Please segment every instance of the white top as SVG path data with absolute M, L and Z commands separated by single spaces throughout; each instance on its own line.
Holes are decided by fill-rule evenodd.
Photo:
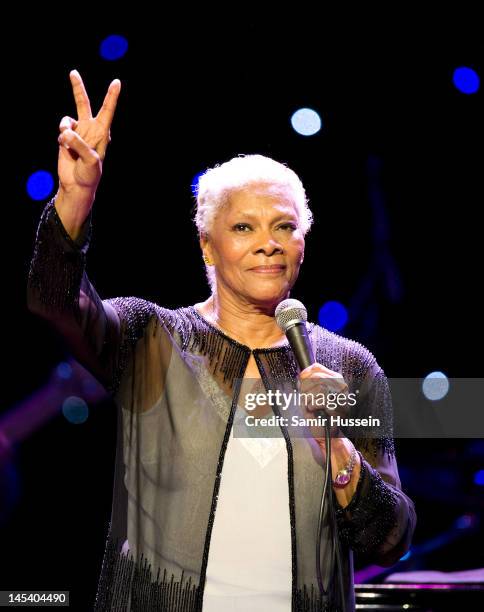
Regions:
M 249 438 L 235 437 L 232 428 L 224 459 L 218 498 L 210 544 L 202 612 L 291 612 L 292 579 L 287 450 L 284 438 Z M 238 408 L 235 419 L 240 419 L 245 412 Z

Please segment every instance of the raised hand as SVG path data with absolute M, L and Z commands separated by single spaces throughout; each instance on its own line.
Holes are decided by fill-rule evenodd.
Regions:
M 92 115 L 90 102 L 82 79 L 77 70 L 72 70 L 69 74 L 77 109 L 77 119 L 67 116 L 63 117 L 59 126 L 60 134 L 58 138 L 59 146 L 58 164 L 59 190 L 55 205 L 62 216 L 62 220 L 67 230 L 75 234 L 91 209 L 102 172 L 102 167 L 108 145 L 111 139 L 110 129 L 121 87 L 120 79 L 115 79 L 110 84 L 101 108 L 95 118 Z

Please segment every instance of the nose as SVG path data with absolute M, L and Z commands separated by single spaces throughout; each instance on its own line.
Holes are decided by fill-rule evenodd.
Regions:
M 259 236 L 255 253 L 263 253 L 268 256 L 272 255 L 275 253 L 283 254 L 283 249 L 280 243 L 276 240 L 275 240 L 273 235 L 270 231 L 266 231 L 263 235 Z

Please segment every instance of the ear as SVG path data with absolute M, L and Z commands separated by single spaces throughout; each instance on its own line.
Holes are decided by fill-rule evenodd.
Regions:
M 211 258 L 211 247 L 208 234 L 204 233 L 202 233 L 199 238 L 199 242 L 202 253 L 206 255 L 210 260 Z

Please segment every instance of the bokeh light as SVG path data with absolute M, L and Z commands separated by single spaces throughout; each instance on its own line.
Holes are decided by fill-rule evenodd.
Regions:
M 66 380 L 71 378 L 72 374 L 72 368 L 70 364 L 66 362 L 60 362 L 56 368 L 56 372 L 59 378 Z
M 450 385 L 448 378 L 443 372 L 437 371 L 428 374 L 425 378 L 422 384 L 422 392 L 426 398 L 432 401 L 437 401 L 442 399 L 447 395 Z
M 466 67 L 459 67 L 454 70 L 453 77 L 453 82 L 456 88 L 462 93 L 467 94 L 471 94 L 475 93 L 479 90 L 480 84 L 480 80 L 479 76 L 472 68 Z
M 62 408 L 62 412 L 67 421 L 74 424 L 79 424 L 83 423 L 87 420 L 89 411 L 87 403 L 81 398 L 77 396 L 69 396 L 63 403 Z
M 348 320 L 348 313 L 346 307 L 338 301 L 328 301 L 320 308 L 318 318 L 320 325 L 331 331 L 338 331 L 343 329 Z
M 51 173 L 40 169 L 29 176 L 26 186 L 27 192 L 30 198 L 37 201 L 45 199 L 52 193 L 54 186 L 54 180 Z
M 322 124 L 321 118 L 317 112 L 309 108 L 302 108 L 293 113 L 291 120 L 291 124 L 294 130 L 299 134 L 305 136 L 310 136 L 316 134 L 321 130 Z
M 110 61 L 118 60 L 126 54 L 128 47 L 128 42 L 126 38 L 122 36 L 118 35 L 110 35 L 103 40 L 100 45 L 100 54 L 103 59 Z
M 191 189 L 194 196 L 197 197 L 198 192 L 198 188 L 199 178 L 204 174 L 203 170 L 202 172 L 197 173 L 192 180 L 191 185 Z
M 474 476 L 474 482 L 475 484 L 480 486 L 484 486 L 484 469 L 480 469 L 482 470 L 477 471 Z

